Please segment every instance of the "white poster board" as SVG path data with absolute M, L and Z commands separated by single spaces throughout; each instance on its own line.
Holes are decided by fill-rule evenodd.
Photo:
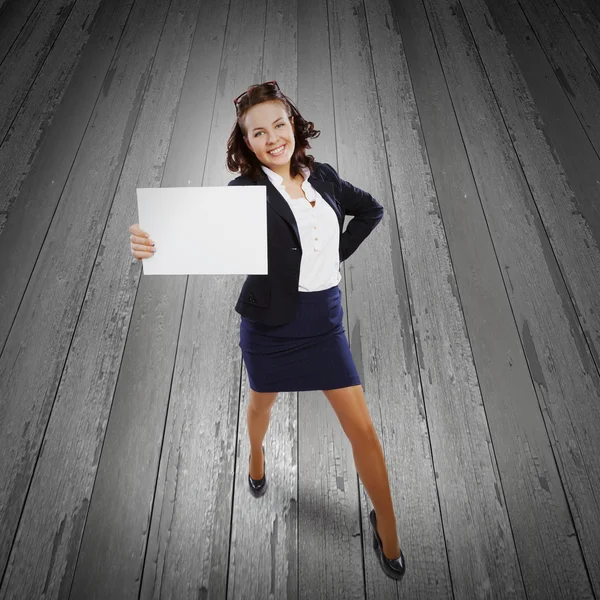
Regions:
M 144 275 L 217 274 L 267 274 L 267 249 L 266 186 L 217 186 L 210 187 L 153 188 L 137 188 L 138 223 L 156 244 L 157 251 L 154 256 L 142 260 Z

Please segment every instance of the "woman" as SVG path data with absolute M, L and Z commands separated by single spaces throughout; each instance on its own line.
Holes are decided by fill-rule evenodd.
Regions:
M 307 140 L 320 135 L 313 123 L 305 121 L 291 102 L 273 81 L 251 87 L 235 99 L 236 122 L 228 141 L 227 164 L 229 170 L 241 174 L 228 185 L 265 185 L 267 193 L 268 275 L 248 275 L 234 309 L 241 314 L 240 345 L 249 378 L 250 398 L 247 415 L 250 444 L 249 487 L 254 496 L 262 496 L 267 488 L 263 442 L 269 424 L 271 407 L 280 391 L 323 390 L 352 445 L 357 471 L 375 507 L 369 515 L 373 531 L 373 545 L 385 573 L 395 579 L 401 579 L 405 570 L 405 561 L 398 542 L 396 524 L 383 452 L 367 408 L 359 376 L 353 361 L 343 326 L 339 264 L 355 251 L 383 217 L 383 208 L 372 196 L 341 179 L 330 165 L 317 162 L 304 151 L 311 147 Z M 150 258 L 155 250 L 152 239 L 135 224 L 130 227 L 132 254 L 138 259 Z M 342 234 L 345 213 L 355 216 Z

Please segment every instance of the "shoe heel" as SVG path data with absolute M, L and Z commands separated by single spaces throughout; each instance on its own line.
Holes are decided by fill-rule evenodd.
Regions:
M 251 492 L 253 496 L 257 497 L 261 497 L 265 492 L 267 488 L 266 467 L 266 457 L 264 457 L 263 467 L 264 473 L 263 477 L 258 480 L 253 480 L 248 473 L 248 477 L 249 487 Z M 264 444 L 262 447 L 263 455 L 264 453 Z
M 398 559 L 387 559 L 384 554 L 382 545 L 376 532 L 376 519 L 375 510 L 373 509 L 369 515 L 371 525 L 373 529 L 373 546 L 382 568 L 385 574 L 389 577 L 398 580 L 402 579 L 406 568 L 406 562 L 402 550 Z

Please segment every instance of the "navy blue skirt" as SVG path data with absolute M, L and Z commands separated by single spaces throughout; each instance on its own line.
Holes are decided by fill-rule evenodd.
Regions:
M 340 289 L 337 285 L 331 288 L 314 292 L 298 292 L 298 308 L 295 320 L 280 326 L 270 326 L 241 317 L 240 334 L 240 346 L 249 379 L 250 388 L 257 392 L 307 391 L 337 389 L 361 384 L 351 353 L 343 325 L 343 312 Z

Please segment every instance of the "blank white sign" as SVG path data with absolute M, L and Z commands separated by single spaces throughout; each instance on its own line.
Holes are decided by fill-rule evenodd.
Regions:
M 144 275 L 219 274 L 267 274 L 267 247 L 266 186 L 216 186 L 211 187 L 153 188 L 136 188 L 140 226 L 156 244 L 156 253 L 151 257 L 142 260 Z

